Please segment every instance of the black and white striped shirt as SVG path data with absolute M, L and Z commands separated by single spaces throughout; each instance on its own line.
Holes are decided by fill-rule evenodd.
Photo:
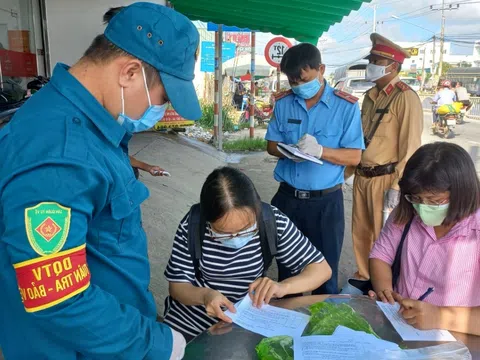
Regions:
M 201 278 L 196 278 L 193 262 L 188 249 L 188 213 L 180 224 L 176 234 L 171 255 L 165 273 L 165 277 L 169 282 L 180 283 L 189 283 L 199 287 L 207 287 L 219 291 L 234 304 L 247 294 L 249 285 L 263 275 L 264 265 L 259 236 L 254 237 L 249 243 L 240 249 L 234 249 L 223 246 L 220 242 L 212 240 L 209 234 L 208 224 L 205 230 L 205 236 L 202 248 L 202 257 L 199 262 Z M 296 227 L 290 219 L 273 206 L 279 238 L 277 260 L 288 268 L 295 274 L 300 273 L 308 264 L 322 262 L 325 258 Z M 165 322 L 174 329 L 182 333 L 188 340 L 196 336 L 216 323 L 218 320 L 207 315 L 205 306 L 186 306 L 168 296 L 165 301 Z

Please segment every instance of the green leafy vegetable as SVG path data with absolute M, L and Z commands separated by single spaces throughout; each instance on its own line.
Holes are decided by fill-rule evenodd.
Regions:
M 332 335 L 336 328 L 341 325 L 357 331 L 363 331 L 378 337 L 368 322 L 351 307 L 346 304 L 334 304 L 325 302 L 321 302 L 313 305 L 309 308 L 312 315 L 303 336 L 316 335 Z
M 293 338 L 288 336 L 275 336 L 277 337 L 266 338 L 261 341 L 256 347 L 257 356 L 261 360 L 293 360 Z
M 367 321 L 352 308 L 346 304 L 336 304 L 324 302 L 313 304 L 310 308 L 311 317 L 303 336 L 320 335 L 332 335 L 338 326 L 342 325 L 356 331 L 363 331 L 379 338 Z M 257 345 L 256 350 L 259 360 L 293 360 L 293 338 L 286 336 L 279 336 L 264 339 Z

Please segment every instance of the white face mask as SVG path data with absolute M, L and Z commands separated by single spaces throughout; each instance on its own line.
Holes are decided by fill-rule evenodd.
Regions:
M 372 82 L 376 81 L 391 73 L 392 72 L 386 72 L 386 69 L 392 64 L 385 66 L 378 65 L 372 64 L 368 64 L 366 68 L 366 74 L 365 79 Z

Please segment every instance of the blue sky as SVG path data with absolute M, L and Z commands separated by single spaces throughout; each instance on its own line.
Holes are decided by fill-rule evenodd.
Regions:
M 328 64 L 330 70 L 336 65 L 341 65 L 361 57 L 369 51 L 370 43 L 369 36 L 373 29 L 373 5 L 377 5 L 377 32 L 378 32 L 394 41 L 408 41 L 421 43 L 432 38 L 434 32 L 439 38 L 441 25 L 441 12 L 429 10 L 432 4 L 437 9 L 441 7 L 441 0 L 417 0 L 409 2 L 402 0 L 374 0 L 369 3 L 364 3 L 358 11 L 354 11 L 341 22 L 330 27 L 329 31 L 323 34 L 319 42 L 319 46 L 322 52 L 324 63 Z M 460 4 L 459 10 L 446 11 L 446 35 L 465 42 L 452 47 L 452 54 L 473 54 L 473 40 L 480 40 L 480 0 L 461 0 L 457 1 L 445 0 L 446 6 Z M 273 35 L 269 34 L 258 34 L 257 39 L 257 53 L 262 54 L 265 45 Z M 391 18 L 392 15 L 400 17 L 404 21 Z M 420 28 L 415 25 L 425 28 L 426 30 Z
M 409 41 L 421 43 L 431 38 L 433 34 L 440 35 L 441 21 L 441 12 L 429 10 L 432 4 L 436 9 L 441 8 L 441 0 L 419 0 L 409 3 L 404 0 L 375 0 L 370 3 L 364 3 L 358 11 L 354 11 L 340 23 L 334 25 L 321 38 L 319 44 L 324 56 L 324 62 L 329 65 L 337 65 L 359 57 L 367 50 L 370 44 L 369 36 L 373 29 L 373 21 L 374 5 L 377 5 L 377 32 L 378 32 L 394 41 Z M 447 8 L 450 4 L 455 8 L 457 4 L 461 5 L 458 10 L 446 11 L 446 36 L 451 36 L 466 42 L 452 47 L 452 54 L 473 54 L 473 44 L 466 44 L 469 42 L 474 43 L 476 33 L 480 41 L 480 2 L 476 0 L 461 0 L 454 2 L 450 0 L 446 0 Z M 392 15 L 399 17 L 403 20 L 392 19 Z M 459 38 L 467 35 L 468 39 Z M 417 26 L 427 29 L 422 29 Z

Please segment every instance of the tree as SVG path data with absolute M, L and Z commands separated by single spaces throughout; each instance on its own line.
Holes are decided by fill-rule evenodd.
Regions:
M 442 72 L 441 76 L 445 76 L 448 72 L 453 66 L 451 64 L 444 62 L 443 63 Z
M 472 64 L 468 62 L 464 61 L 463 61 L 459 63 L 459 67 L 464 68 L 468 68 L 472 67 Z

